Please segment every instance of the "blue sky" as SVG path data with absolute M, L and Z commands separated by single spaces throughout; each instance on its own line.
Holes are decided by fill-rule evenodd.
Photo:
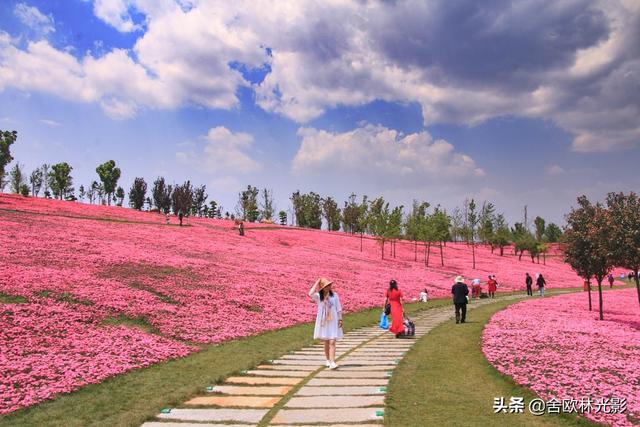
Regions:
M 408 206 L 415 197 L 453 209 L 467 197 L 493 201 L 511 222 L 519 220 L 525 203 L 531 213 L 559 222 L 580 193 L 598 199 L 610 191 L 640 190 L 640 33 L 640 5 L 628 1 L 457 2 L 435 1 L 378 2 L 217 2 L 201 0 L 92 0 L 23 1 L 5 0 L 0 11 L 0 129 L 18 130 L 19 139 L 12 149 L 15 158 L 29 171 L 42 163 L 70 162 L 76 186 L 94 181 L 96 165 L 113 158 L 123 171 L 120 184 L 127 190 L 136 175 L 150 181 L 161 175 L 174 182 L 190 181 L 207 185 L 209 196 L 233 212 L 239 191 L 248 184 L 273 189 L 278 209 L 289 209 L 288 196 L 295 190 L 314 191 L 343 201 L 351 192 L 377 196 Z

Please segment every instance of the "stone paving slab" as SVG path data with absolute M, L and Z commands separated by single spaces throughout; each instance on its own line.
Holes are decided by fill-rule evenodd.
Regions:
M 194 421 L 211 421 L 220 422 L 229 421 L 234 422 L 257 423 L 265 416 L 268 410 L 264 409 L 172 409 L 170 413 L 163 413 L 156 415 L 160 419 Z
M 380 395 L 386 393 L 386 387 L 382 386 L 353 386 L 333 387 L 329 386 L 323 387 L 313 387 L 303 386 L 297 391 L 296 396 L 331 396 L 354 395 Z
M 318 378 L 388 378 L 389 376 L 386 371 L 379 370 L 373 371 L 342 371 L 339 369 L 335 370 L 327 370 L 319 372 L 315 377 Z
M 280 400 L 280 396 L 274 397 L 244 396 L 199 396 L 201 397 L 196 397 L 186 402 L 185 405 L 200 405 L 228 407 L 239 407 L 262 408 L 271 408 Z
M 312 355 L 300 354 L 291 354 L 282 356 L 280 359 L 287 360 L 326 360 L 326 358 L 324 354 L 319 353 L 317 354 Z
M 357 424 L 324 424 L 320 427 L 380 427 L 383 425 L 379 424 L 365 424 L 359 423 Z M 295 427 L 319 427 L 319 425 L 304 425 L 296 424 Z M 284 426 L 287 424 L 270 424 L 270 426 Z M 203 424 L 199 424 L 197 425 L 201 425 Z M 236 426 L 231 426 L 234 427 Z
M 313 378 L 306 384 L 309 386 L 386 386 L 388 383 L 388 379 L 348 379 L 326 378 Z
M 307 371 L 291 370 L 251 370 L 247 371 L 247 375 L 262 376 L 269 376 L 296 377 L 303 378 L 308 376 L 311 373 Z
M 255 427 L 255 424 L 222 424 L 214 423 L 216 424 L 208 423 L 192 423 L 170 422 L 146 422 L 140 427 Z M 358 427 L 362 427 L 360 424 Z
M 256 377 L 247 376 L 243 377 L 230 377 L 225 380 L 227 383 L 234 384 L 266 385 L 296 385 L 303 379 L 299 378 L 295 378 L 287 377 L 289 378 L 279 377 Z
M 277 359 L 272 362 L 272 364 L 277 365 L 293 365 L 314 366 L 319 367 L 324 365 L 325 360 L 289 360 Z
M 211 390 L 207 390 L 211 393 L 220 393 L 230 395 L 248 395 L 271 396 L 281 396 L 286 394 L 293 388 L 290 386 L 242 386 L 222 385 L 214 386 Z
M 395 369 L 396 365 L 354 365 L 356 364 L 350 365 L 346 365 L 344 364 L 339 367 L 338 371 L 381 371 L 386 371 Z
M 345 408 L 323 409 L 306 410 L 284 409 L 277 413 L 271 423 L 289 424 L 312 423 L 347 423 L 352 422 L 356 423 L 365 421 L 382 420 L 384 408 L 380 407 L 376 408 Z
M 257 369 L 267 369 L 276 371 L 277 370 L 291 370 L 311 372 L 317 369 L 319 367 L 315 366 L 295 365 L 276 365 L 271 364 L 267 365 L 261 365 L 257 366 Z
M 372 365 L 396 365 L 396 358 L 388 360 L 380 358 L 379 360 L 363 359 L 358 359 L 349 357 L 344 359 L 337 361 L 338 365 L 357 365 L 361 366 Z
M 344 395 L 337 399 L 313 397 L 292 397 L 284 408 L 353 408 L 375 406 L 380 406 L 384 405 L 384 395 L 368 396 L 354 396 Z

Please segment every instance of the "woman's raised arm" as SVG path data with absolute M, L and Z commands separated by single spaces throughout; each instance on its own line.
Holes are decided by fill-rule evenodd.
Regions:
M 313 295 L 317 292 L 317 288 L 320 281 L 320 279 L 318 279 L 313 285 L 310 290 L 308 294 L 309 296 L 313 298 Z

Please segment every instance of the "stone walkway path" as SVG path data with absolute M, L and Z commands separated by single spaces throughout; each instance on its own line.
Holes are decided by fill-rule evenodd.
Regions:
M 337 346 L 338 369 L 332 371 L 324 367 L 325 358 L 322 344 L 316 344 L 296 351 L 236 376 L 227 378 L 225 384 L 206 388 L 202 395 L 185 402 L 180 408 L 166 409 L 156 416 L 157 421 L 143 423 L 143 427 L 247 427 L 261 425 L 278 426 L 295 425 L 299 427 L 305 425 L 379 427 L 384 417 L 384 399 L 388 382 L 396 366 L 415 341 L 435 327 L 453 317 L 453 307 L 426 310 L 413 319 L 416 325 L 416 339 L 396 339 L 392 334 L 382 331 L 377 325 L 348 332 Z M 469 310 L 497 301 L 521 297 L 514 296 L 491 300 L 475 301 L 469 305 Z

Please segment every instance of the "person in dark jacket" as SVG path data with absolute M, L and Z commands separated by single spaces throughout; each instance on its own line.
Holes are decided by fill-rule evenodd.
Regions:
M 536 283 L 539 289 L 540 295 L 542 297 L 544 297 L 544 288 L 546 284 L 546 282 L 542 274 L 539 274 L 537 278 Z
M 452 287 L 453 302 L 455 307 L 456 324 L 466 322 L 466 317 L 467 297 L 469 293 L 468 286 L 465 284 L 464 277 L 458 275 L 455 279 L 455 283 Z
M 532 288 L 533 280 L 529 273 L 526 273 L 525 283 L 526 283 L 527 294 L 528 296 L 532 296 Z

